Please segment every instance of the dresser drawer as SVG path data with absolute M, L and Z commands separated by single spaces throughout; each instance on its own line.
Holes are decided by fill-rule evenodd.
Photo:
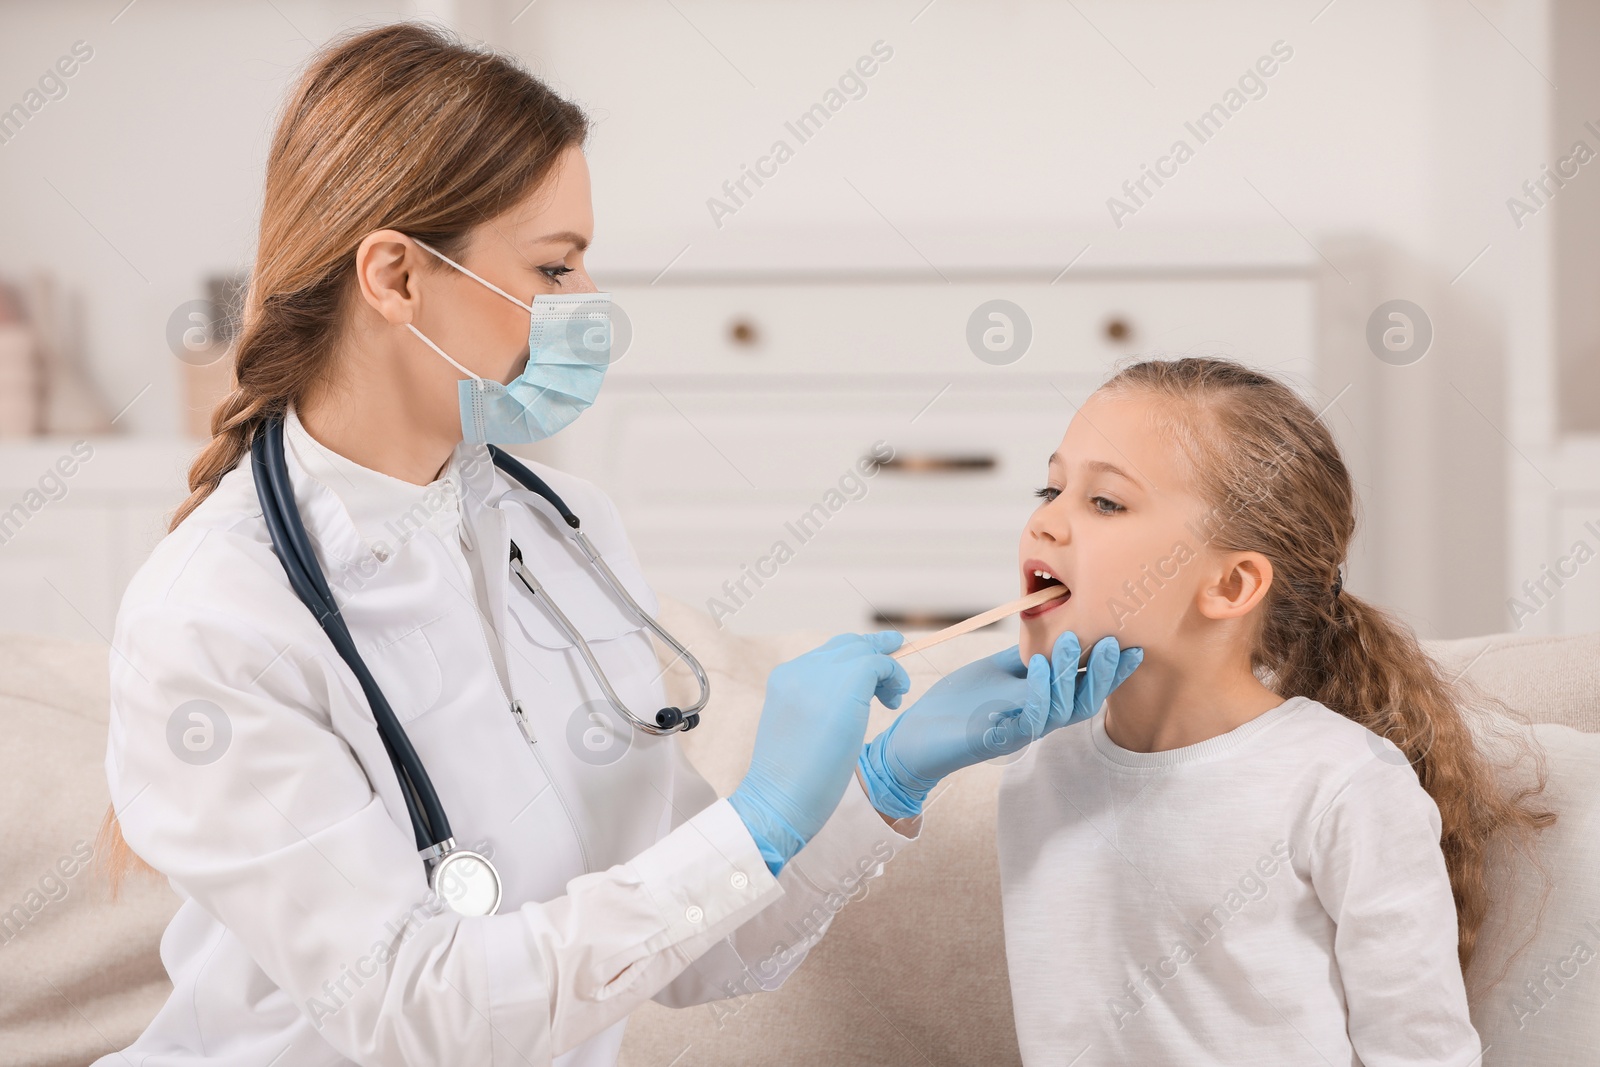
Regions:
M 6 442 L 0 450 L 0 629 L 89 641 L 111 641 L 117 610 L 128 581 L 166 532 L 167 517 L 186 495 L 186 468 L 199 443 L 142 441 L 108 435 L 89 439 L 43 438 Z
M 755 385 L 767 377 L 856 381 L 881 375 L 972 376 L 995 384 L 1026 376 L 1076 374 L 1099 380 L 1114 359 L 1134 351 L 1177 353 L 1204 350 L 1293 370 L 1310 365 L 1315 288 L 1307 277 L 1279 276 L 1162 279 L 1050 280 L 959 282 L 950 285 L 881 281 L 837 285 L 752 283 L 618 285 L 611 291 L 629 326 L 617 335 L 626 345 L 612 367 L 613 380 L 708 376 Z M 980 315 L 980 327 L 995 324 L 1032 335 L 1019 357 L 991 354 L 1002 366 L 980 359 L 968 337 L 975 311 L 997 298 L 1016 305 L 1026 320 L 1007 323 Z
M 657 390 L 609 392 L 593 412 L 567 430 L 567 468 L 603 479 L 606 488 L 636 516 L 644 509 L 725 503 L 750 509 L 753 516 L 767 506 L 808 504 L 883 460 L 888 460 L 869 480 L 871 490 L 905 502 L 995 498 L 1043 477 L 1045 462 L 1089 388 L 991 390 L 958 383 L 934 389 L 869 389 L 841 392 L 795 388 L 781 392 L 668 385 Z
M 804 629 L 835 632 L 893 629 L 908 633 L 931 631 L 1018 597 L 1014 565 L 971 568 L 948 565 L 932 572 L 914 568 L 845 566 L 802 555 L 767 576 L 752 576 L 744 565 L 726 571 L 707 566 L 659 567 L 652 572 L 654 587 L 659 596 L 680 600 L 714 617 L 723 628 L 742 633 L 773 633 Z M 1015 635 L 1019 625 L 1014 617 L 995 624 L 994 631 Z

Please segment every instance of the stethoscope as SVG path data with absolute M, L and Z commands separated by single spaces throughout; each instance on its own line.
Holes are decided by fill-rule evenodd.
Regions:
M 256 435 L 251 446 L 255 485 L 272 544 L 296 594 L 314 615 L 344 661 L 354 673 L 369 702 L 385 748 L 396 771 L 431 888 L 453 911 L 468 916 L 495 914 L 501 900 L 501 877 L 486 855 L 456 846 L 447 818 L 428 775 L 394 713 L 360 655 L 318 563 L 296 504 L 285 460 L 282 416 L 273 416 Z M 684 659 L 697 679 L 700 698 L 688 709 L 662 708 L 650 722 L 637 715 L 620 699 L 586 641 L 524 565 L 521 552 L 513 540 L 510 547 L 510 568 L 577 649 L 612 707 L 635 728 L 657 736 L 692 729 L 709 698 L 709 682 L 702 666 L 689 651 L 636 603 L 580 528 L 580 520 L 543 480 L 503 450 L 489 446 L 494 463 L 531 493 L 514 492 L 571 539 L 631 612 Z

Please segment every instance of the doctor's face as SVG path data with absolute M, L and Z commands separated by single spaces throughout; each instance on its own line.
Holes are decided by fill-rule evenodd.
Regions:
M 584 264 L 584 252 L 592 240 L 594 227 L 588 166 L 580 148 L 569 146 L 543 185 L 510 209 L 474 227 L 459 263 L 528 305 L 539 294 L 597 292 Z M 524 370 L 529 356 L 529 313 L 422 248 L 415 249 L 425 262 L 418 286 L 420 298 L 414 324 L 450 356 L 481 377 L 507 383 Z M 457 369 L 415 341 L 420 350 L 415 365 L 428 379 L 415 394 L 439 399 L 438 421 L 444 426 L 458 424 L 456 383 L 463 377 Z
M 1036 652 L 1049 656 L 1057 636 L 1069 629 L 1078 636 L 1085 663 L 1088 651 L 1103 637 L 1115 636 L 1122 649 L 1139 646 L 1149 657 L 1194 634 L 1201 619 L 1194 606 L 1206 581 L 1202 538 L 1206 505 L 1188 489 L 1180 460 L 1156 428 L 1163 409 L 1153 398 L 1136 393 L 1119 396 L 1097 391 L 1075 414 L 1057 450 L 1050 456 L 1038 506 L 1022 530 L 1019 548 L 1020 584 L 1025 593 L 1060 581 L 1071 593 L 1023 614 L 1019 647 L 1024 663 Z M 1051 578 L 1036 577 L 1035 570 L 1046 571 Z

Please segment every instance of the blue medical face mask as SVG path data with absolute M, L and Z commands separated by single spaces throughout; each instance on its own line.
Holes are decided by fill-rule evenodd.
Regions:
M 520 444 L 544 440 L 573 422 L 596 398 L 609 363 L 611 346 L 610 297 L 607 293 L 537 294 L 531 307 L 418 239 L 416 244 L 530 313 L 529 356 L 526 368 L 508 384 L 481 378 L 455 360 L 408 322 L 407 328 L 468 378 L 458 383 L 463 439 L 468 443 Z

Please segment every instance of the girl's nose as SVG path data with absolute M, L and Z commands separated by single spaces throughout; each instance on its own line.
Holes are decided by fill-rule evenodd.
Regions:
M 1028 531 L 1036 538 L 1057 543 L 1064 543 L 1070 539 L 1070 527 L 1061 498 L 1048 502 L 1034 512 L 1027 524 Z

